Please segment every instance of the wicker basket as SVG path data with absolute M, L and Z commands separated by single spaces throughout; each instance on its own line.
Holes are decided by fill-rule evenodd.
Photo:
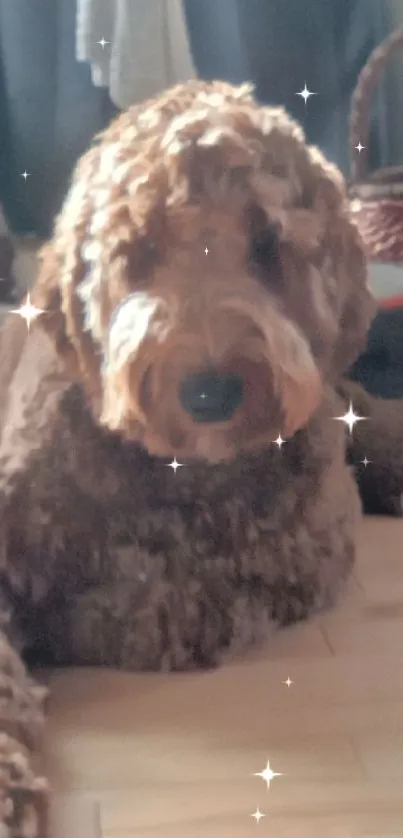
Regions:
M 403 264 L 403 166 L 384 168 L 367 175 L 368 157 L 367 148 L 369 137 L 369 119 L 373 91 L 391 56 L 403 47 L 403 30 L 398 30 L 375 49 L 360 74 L 352 99 L 350 127 L 350 138 L 352 158 L 350 191 L 352 210 L 368 250 L 369 258 L 374 261 Z M 361 151 L 357 150 L 357 146 L 363 147 Z

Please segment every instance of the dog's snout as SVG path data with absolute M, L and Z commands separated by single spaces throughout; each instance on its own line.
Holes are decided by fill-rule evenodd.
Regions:
M 214 372 L 203 372 L 187 376 L 182 382 L 179 389 L 179 396 L 182 406 L 194 421 L 201 423 L 224 422 L 230 419 L 241 404 L 243 399 L 243 381 L 238 375 L 234 374 Z

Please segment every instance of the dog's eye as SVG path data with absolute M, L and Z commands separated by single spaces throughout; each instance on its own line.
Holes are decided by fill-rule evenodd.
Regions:
M 148 279 L 159 259 L 159 254 L 157 245 L 146 237 L 143 237 L 129 243 L 126 242 L 122 243 L 117 254 L 125 257 L 127 264 L 126 268 L 128 277 L 133 281 L 137 282 Z
M 276 225 L 269 223 L 264 212 L 258 207 L 251 209 L 248 215 L 249 239 L 249 249 L 248 260 L 252 270 L 260 274 L 269 275 L 279 267 L 279 240 L 278 231 Z

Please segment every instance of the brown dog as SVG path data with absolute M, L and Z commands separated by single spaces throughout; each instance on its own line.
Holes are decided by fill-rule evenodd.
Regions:
M 72 187 L 47 248 L 31 301 L 44 312 L 30 329 L 14 314 L 1 335 L 2 387 L 0 459 L 2 578 L 0 590 L 3 638 L 1 652 L 0 820 L 11 836 L 44 835 L 44 784 L 32 773 L 30 756 L 42 723 L 41 691 L 34 686 L 16 652 L 43 652 L 58 663 L 104 664 L 135 669 L 176 669 L 210 665 L 267 635 L 273 626 L 304 618 L 333 601 L 353 562 L 356 519 L 360 510 L 358 491 L 345 459 L 347 429 L 333 418 L 343 414 L 352 394 L 341 378 L 361 350 L 375 308 L 366 283 L 366 267 L 359 236 L 351 220 L 341 175 L 315 148 L 307 147 L 302 130 L 282 110 L 257 106 L 248 88 L 198 82 L 176 88 L 122 116 L 102 135 L 78 165 Z M 365 452 L 393 497 L 401 494 L 403 461 L 392 457 L 401 444 L 396 417 L 386 455 L 368 421 Z M 357 390 L 366 411 L 379 410 L 373 401 Z

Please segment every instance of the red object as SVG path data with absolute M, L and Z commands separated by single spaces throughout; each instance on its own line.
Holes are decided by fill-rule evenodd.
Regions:
M 378 300 L 379 306 L 382 310 L 388 310 L 392 309 L 403 308 L 403 294 L 399 294 L 388 298 Z

